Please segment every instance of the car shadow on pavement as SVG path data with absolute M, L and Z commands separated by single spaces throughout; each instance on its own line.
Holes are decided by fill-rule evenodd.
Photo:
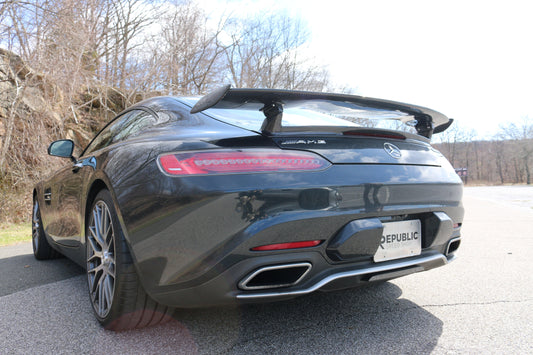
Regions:
M 174 317 L 181 327 L 187 328 L 200 353 L 255 353 L 328 354 L 351 353 L 407 353 L 428 354 L 435 348 L 442 332 L 443 322 L 421 307 L 406 299 L 401 299 L 402 290 L 393 283 L 389 282 L 342 291 L 324 293 L 320 292 L 288 301 L 231 308 L 217 308 L 205 310 L 177 310 Z
M 258 353 L 281 354 L 400 353 L 429 354 L 434 350 L 443 331 L 443 322 L 427 310 L 402 296 L 402 291 L 393 281 L 347 290 L 326 293 L 318 292 L 291 300 L 272 303 L 199 309 L 180 309 L 175 311 L 173 320 L 166 324 L 133 331 L 113 332 L 104 330 L 94 317 L 89 300 L 83 269 L 65 258 L 40 262 L 25 250 L 7 256 L 4 248 L 0 260 L 0 320 L 0 338 L 7 353 L 24 353 L 28 349 L 49 352 L 52 348 L 64 353 L 121 354 L 140 353 L 209 354 L 217 353 L 242 354 Z
M 66 258 L 61 258 L 49 260 L 41 261 L 35 259 L 33 254 L 26 253 L 7 257 L 0 258 L 0 297 L 41 285 L 47 284 L 70 278 L 84 273 L 83 268 Z M 29 247 L 23 246 L 31 252 L 31 243 Z M 2 247 L 6 250 L 11 247 Z

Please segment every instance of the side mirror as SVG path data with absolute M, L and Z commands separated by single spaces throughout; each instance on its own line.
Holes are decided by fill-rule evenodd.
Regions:
M 54 156 L 73 159 L 72 152 L 73 154 L 74 147 L 74 143 L 72 140 L 66 139 L 62 139 L 64 140 L 59 140 L 52 142 L 48 148 L 48 154 L 52 156 Z

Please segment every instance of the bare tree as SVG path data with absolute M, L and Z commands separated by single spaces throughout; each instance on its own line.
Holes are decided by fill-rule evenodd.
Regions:
M 153 65 L 159 67 L 157 86 L 170 94 L 181 94 L 186 93 L 191 94 L 204 93 L 210 86 L 218 85 L 225 80 L 221 64 L 222 54 L 225 48 L 220 39 L 220 35 L 226 24 L 226 20 L 223 16 L 218 22 L 215 28 L 209 28 L 209 19 L 205 12 L 192 2 L 185 1 L 176 5 L 161 18 L 161 34 L 153 47 L 152 57 L 157 59 Z
M 494 146 L 495 150 L 494 159 L 501 185 L 505 183 L 504 171 L 506 170 L 505 167 L 505 160 L 506 155 L 505 146 L 505 142 L 501 140 L 496 140 Z
M 531 159 L 533 156 L 533 119 L 525 116 L 520 123 L 510 123 L 501 127 L 501 135 L 503 138 L 511 140 L 513 143 L 513 150 L 518 153 L 524 167 L 524 171 L 526 176 L 526 183 L 531 185 Z
M 145 28 L 153 23 L 154 19 L 145 2 L 140 0 L 122 0 L 124 1 L 111 2 L 112 6 L 111 21 L 108 28 L 108 33 L 113 39 L 111 46 L 113 54 L 113 59 L 112 63 L 107 63 L 114 74 L 115 80 L 112 84 L 122 90 L 127 90 L 126 83 L 129 76 L 129 60 L 134 50 L 145 44 L 144 38 L 140 35 Z M 106 48 L 106 52 L 111 51 L 110 48 Z M 109 40 L 107 40 L 108 45 L 109 47 Z
M 315 64 L 303 54 L 303 48 L 309 39 L 309 35 L 300 21 L 284 15 L 273 14 L 242 21 L 234 20 L 228 31 L 233 42 L 225 49 L 226 63 L 233 85 L 237 87 L 257 87 L 291 89 L 303 89 L 320 91 L 324 89 L 328 82 L 328 73 L 324 68 Z
M 441 149 L 443 153 L 448 159 L 455 168 L 455 160 L 458 142 L 460 135 L 460 129 L 455 121 L 454 124 L 450 128 L 443 132 L 438 134 L 438 136 L 436 137 L 441 144 Z

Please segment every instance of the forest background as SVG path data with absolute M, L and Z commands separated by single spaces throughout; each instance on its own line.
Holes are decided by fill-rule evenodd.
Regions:
M 282 12 L 263 13 L 244 19 L 224 12 L 215 18 L 193 1 L 170 2 L 166 1 L 150 2 L 139 0 L 40 0 L 20 1 L 0 1 L 0 223 L 16 223 L 30 220 L 31 190 L 34 183 L 62 165 L 64 160 L 47 157 L 46 148 L 51 141 L 61 138 L 71 138 L 81 150 L 102 126 L 125 108 L 145 98 L 160 95 L 199 95 L 228 82 L 234 87 L 272 88 L 352 93 L 350 88 L 336 86 L 330 79 L 327 65 L 318 62 L 307 49 L 309 41 L 309 30 L 305 22 Z M 456 121 L 450 129 L 434 137 L 434 146 L 448 158 L 454 167 L 468 169 L 468 184 L 530 184 L 533 149 L 533 120 L 523 116 L 519 122 L 509 122 L 501 126 L 499 132 L 489 139 L 478 140 L 475 130 L 462 128 Z

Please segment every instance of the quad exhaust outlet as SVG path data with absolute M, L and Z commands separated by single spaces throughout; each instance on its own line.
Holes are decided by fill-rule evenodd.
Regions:
M 311 269 L 312 265 L 306 261 L 302 263 L 297 263 L 277 265 L 262 267 L 252 273 L 239 282 L 238 287 L 243 290 L 252 290 L 267 289 L 283 287 L 293 286 L 299 283 Z
M 460 245 L 461 239 L 459 236 L 458 238 L 454 238 L 449 241 L 447 246 L 445 255 L 447 256 L 452 253 L 456 251 L 459 247 Z

